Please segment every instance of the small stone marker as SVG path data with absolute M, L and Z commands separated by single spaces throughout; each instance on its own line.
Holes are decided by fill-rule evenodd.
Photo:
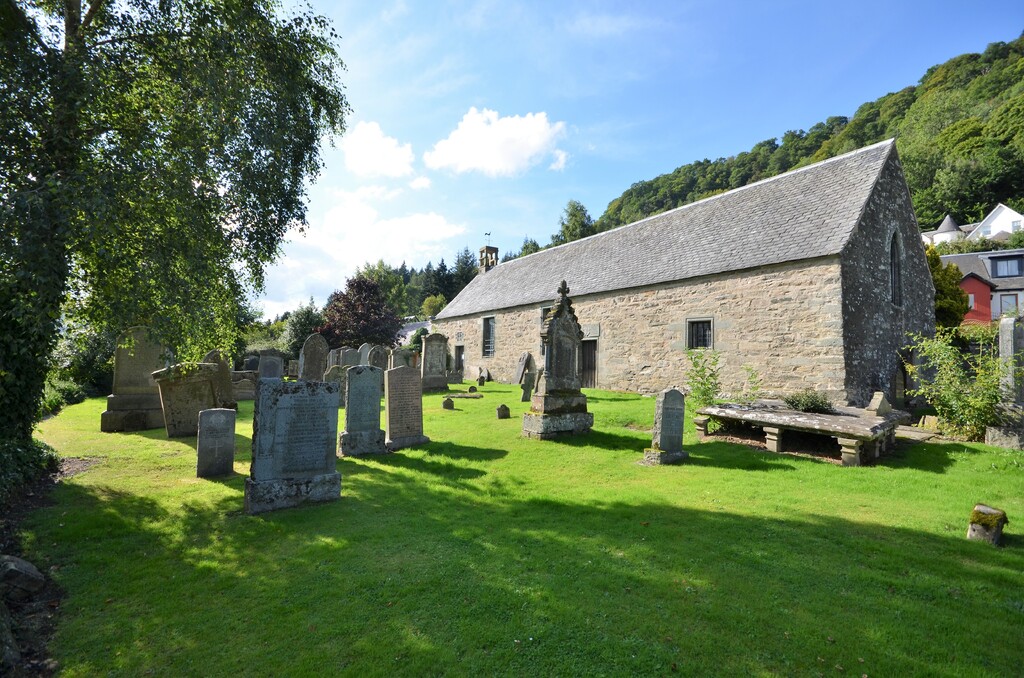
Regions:
M 649 465 L 657 465 L 678 463 L 688 458 L 688 453 L 683 450 L 682 443 L 685 408 L 685 395 L 677 389 L 667 389 L 658 394 L 656 402 L 655 417 L 651 448 L 645 449 L 642 464 Z
M 341 395 L 340 407 L 345 407 L 345 395 L 347 379 L 347 374 L 348 366 L 335 365 L 328 368 L 321 381 L 338 383 Z
M 280 356 L 271 354 L 265 354 L 261 353 L 258 366 L 258 376 L 260 379 L 267 378 L 279 378 L 283 376 L 284 365 L 283 360 Z
M 502 404 L 496 408 L 497 419 L 510 419 L 510 410 L 506 405 Z
M 304 343 L 300 353 L 300 357 L 298 365 L 298 379 L 310 381 L 320 381 L 327 368 L 329 348 L 326 339 L 317 332 L 308 336 Z
M 480 376 L 477 381 L 478 386 L 482 387 L 483 386 L 484 386 L 486 382 L 486 378 L 484 376 Z
M 532 356 L 529 351 L 525 351 L 520 356 L 515 375 L 515 384 L 522 384 L 525 376 L 529 371 L 530 366 L 532 362 Z
M 299 374 L 299 360 L 289 360 L 287 364 L 287 372 L 288 376 L 293 378 L 297 378 Z
M 522 392 L 521 402 L 530 402 L 537 375 L 533 372 L 527 372 L 524 376 L 521 386 Z
M 892 412 L 892 407 L 882 391 L 875 391 L 869 404 L 865 409 L 866 411 L 874 413 L 877 416 L 883 417 Z
M 217 365 L 217 371 L 213 378 L 213 385 L 216 404 L 217 408 L 226 408 L 237 409 L 237 400 L 234 396 L 232 381 L 232 372 L 229 365 L 220 350 L 214 349 L 207 353 L 202 362 Z
M 165 427 L 168 438 L 197 435 L 199 411 L 216 408 L 217 402 L 214 391 L 213 380 L 218 370 L 218 365 L 207 363 L 182 363 L 151 373 L 159 387 Z
M 258 385 L 253 419 L 252 458 L 250 474 L 245 483 L 245 512 L 251 514 L 299 505 L 303 503 L 337 500 L 340 495 L 341 477 L 336 468 L 336 451 L 339 392 L 337 384 L 318 382 L 288 382 L 278 379 L 261 379 Z
M 340 438 L 340 451 L 345 456 L 357 456 L 371 454 L 383 454 L 388 451 L 385 444 L 385 433 L 380 427 L 381 376 L 379 369 L 368 365 L 361 365 L 348 368 L 346 388 L 345 429 Z
M 489 381 L 493 379 L 492 378 L 488 368 L 480 368 L 480 374 L 478 378 L 478 382 L 481 378 L 484 382 Z
M 976 504 L 972 512 L 967 537 L 970 540 L 984 541 L 996 546 L 1000 543 L 1004 526 L 1009 523 L 1005 511 L 982 504 Z
M 147 328 L 139 326 L 128 329 L 118 336 L 114 356 L 114 369 L 112 393 L 107 399 L 107 409 L 101 414 L 100 431 L 107 432 L 144 430 L 162 427 L 164 421 L 158 387 L 151 373 L 166 366 L 164 347 L 149 340 Z
M 448 341 L 446 336 L 438 333 L 433 333 L 424 337 L 422 341 L 423 358 L 421 367 L 422 387 L 424 392 L 433 391 L 446 391 L 448 383 L 447 378 L 447 349 Z
M 234 471 L 233 467 L 235 443 L 234 439 L 236 410 L 227 408 L 200 410 L 198 422 L 197 461 L 197 477 L 204 478 L 230 475 Z
M 454 410 L 454 402 L 451 397 L 446 397 L 442 402 L 442 408 L 446 410 Z
M 476 393 L 478 390 L 476 386 L 471 386 L 468 388 L 468 392 L 471 393 Z
M 430 439 L 423 434 L 423 417 L 421 379 L 417 369 L 407 366 L 401 366 L 385 371 L 386 446 L 390 451 L 428 443 Z

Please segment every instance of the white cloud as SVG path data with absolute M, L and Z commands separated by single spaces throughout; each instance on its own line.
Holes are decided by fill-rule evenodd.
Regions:
M 446 138 L 436 143 L 433 149 L 423 154 L 425 164 L 432 169 L 450 169 L 458 173 L 477 171 L 491 177 L 515 175 L 527 169 L 548 155 L 556 152 L 555 144 L 565 133 L 565 122 L 550 123 L 545 112 L 502 117 L 495 111 L 471 107 L 455 130 Z
M 414 158 L 411 144 L 400 144 L 396 138 L 386 136 L 377 122 L 360 122 L 340 140 L 339 146 L 344 153 L 346 169 L 361 177 L 401 177 L 413 173 L 412 165 Z
M 412 180 L 409 184 L 410 188 L 417 190 L 421 190 L 425 189 L 430 188 L 431 184 L 430 178 L 423 176 L 419 176 Z
M 335 290 L 344 288 L 345 282 L 362 265 L 382 259 L 390 265 L 398 266 L 404 261 L 410 266 L 418 267 L 451 255 L 456 248 L 455 238 L 466 232 L 466 228 L 433 211 L 382 217 L 382 212 L 401 191 L 368 185 L 353 191 L 338 191 L 334 193 L 335 202 L 322 218 L 311 222 L 304 236 L 297 235 L 283 247 L 283 257 L 267 271 L 265 298 L 260 301 L 265 317 L 269 318 L 295 308 L 312 296 L 318 305 L 324 304 L 329 294 Z
M 554 171 L 561 171 L 565 168 L 568 157 L 568 153 L 560 149 L 556 149 L 553 151 L 554 159 L 547 169 Z

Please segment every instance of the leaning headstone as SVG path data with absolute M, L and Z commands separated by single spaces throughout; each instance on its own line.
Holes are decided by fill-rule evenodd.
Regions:
M 225 476 L 233 473 L 234 451 L 234 439 L 236 410 L 227 408 L 219 408 L 200 411 L 198 421 L 197 460 L 197 477 L 203 478 Z
M 165 348 L 149 340 L 147 327 L 132 327 L 118 336 L 114 357 L 114 372 L 112 393 L 107 399 L 107 409 L 101 415 L 100 429 L 104 432 L 131 431 L 158 428 L 164 424 L 158 386 L 151 376 L 154 371 L 165 367 Z
M 423 351 L 421 370 L 422 386 L 424 392 L 447 390 L 447 349 L 448 341 L 445 335 L 437 333 L 433 333 L 423 337 L 422 343 Z
M 340 451 L 345 456 L 357 456 L 371 454 L 382 454 L 387 452 L 384 432 L 380 427 L 381 376 L 379 369 L 369 365 L 361 365 L 348 368 L 346 388 L 345 429 L 340 438 Z
M 527 372 L 524 376 L 521 385 L 522 393 L 521 402 L 530 402 L 532 397 L 532 393 L 535 383 L 537 374 L 533 372 Z
M 166 433 L 168 437 L 192 436 L 197 435 L 199 411 L 216 408 L 217 404 L 213 383 L 218 371 L 218 365 L 209 363 L 180 363 L 152 373 L 153 378 L 158 383 Z
M 269 378 L 279 378 L 283 376 L 284 372 L 284 362 L 282 356 L 261 352 L 258 367 L 258 376 L 260 379 Z
M 315 382 L 286 382 L 280 379 L 260 379 L 254 410 L 250 476 L 245 483 L 245 512 L 252 514 L 314 502 L 338 500 L 340 494 L 341 477 L 336 468 L 336 447 L 339 401 L 338 384 Z
M 532 397 L 530 411 L 524 414 L 522 429 L 523 435 L 530 438 L 549 439 L 562 435 L 578 435 L 588 433 L 593 426 L 593 414 L 588 412 L 586 396 L 581 392 L 582 376 L 581 354 L 583 333 L 574 311 L 566 282 L 563 280 L 558 290 L 559 295 L 551 311 L 546 315 L 541 331 L 545 363 L 536 392 Z
M 524 377 L 529 371 L 532 360 L 532 356 L 529 351 L 525 351 L 521 355 L 518 362 L 515 375 L 515 384 L 522 384 Z
M 480 374 L 478 378 L 478 381 L 482 379 L 484 382 L 493 380 L 488 368 L 481 367 L 480 370 Z
M 301 349 L 298 367 L 298 378 L 307 381 L 317 381 L 321 380 L 327 368 L 327 362 L 329 349 L 326 339 L 318 333 L 308 335 Z
M 982 504 L 977 504 L 972 511 L 967 536 L 969 540 L 985 541 L 995 546 L 1000 543 L 1004 526 L 1009 523 L 1005 511 Z
M 502 404 L 496 408 L 496 415 L 498 420 L 505 419 L 510 419 L 510 410 L 506 405 Z
M 249 355 L 244 358 L 243 363 L 243 370 L 248 371 L 258 371 L 259 368 L 260 356 L 256 355 Z
M 360 360 L 359 365 L 368 365 L 369 352 L 372 347 L 372 345 L 368 343 L 363 343 L 358 349 Z
M 287 367 L 287 375 L 293 378 L 297 378 L 299 374 L 299 360 L 288 360 Z
M 450 397 L 445 397 L 442 403 L 442 408 L 446 410 L 454 410 L 454 400 Z
M 345 408 L 345 397 L 347 378 L 347 374 L 348 366 L 335 365 L 328 368 L 322 378 L 322 381 L 335 383 L 339 385 L 341 397 L 340 406 Z
M 403 366 L 385 371 L 386 446 L 390 451 L 431 442 L 423 433 L 423 417 L 421 379 L 418 371 L 411 367 Z
M 683 393 L 676 389 L 667 389 L 658 394 L 656 401 L 655 416 L 651 448 L 645 449 L 643 463 L 649 465 L 671 464 L 681 462 L 689 456 L 683 449 L 682 444 L 685 407 L 685 398 Z
M 207 353 L 201 362 L 217 365 L 217 371 L 213 378 L 213 384 L 216 407 L 237 409 L 237 400 L 234 396 L 234 391 L 232 381 L 232 372 L 228 363 L 223 357 L 221 351 L 214 349 Z

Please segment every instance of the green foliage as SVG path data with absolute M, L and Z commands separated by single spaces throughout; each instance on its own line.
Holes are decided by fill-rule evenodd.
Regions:
M 4 509 L 22 486 L 34 481 L 49 473 L 55 472 L 59 467 L 59 458 L 49 445 L 35 439 L 21 440 L 0 439 L 0 458 L 3 462 L 0 466 L 0 509 Z
M 721 375 L 720 356 L 717 351 L 709 349 L 691 349 L 686 352 L 689 363 L 689 368 L 687 374 L 689 393 L 689 397 L 696 409 L 707 407 L 714 404 L 719 400 L 721 393 L 720 373 Z
M 422 339 L 429 334 L 429 330 L 424 327 L 416 330 L 410 339 L 408 346 L 409 348 L 417 353 L 422 353 Z
M 959 254 L 998 250 L 1007 247 L 1004 243 L 999 241 L 995 241 L 985 237 L 980 237 L 976 239 L 960 238 L 947 242 L 937 243 L 934 247 L 938 255 Z
M 64 326 L 51 357 L 52 369 L 51 377 L 55 374 L 61 379 L 80 384 L 87 394 L 91 396 L 111 394 L 113 375 L 113 357 L 119 332 L 111 328 L 100 329 L 87 324 L 68 322 Z
M 742 392 L 737 399 L 738 402 L 749 404 L 759 400 L 762 396 L 762 380 L 757 370 L 752 365 L 742 365 L 745 376 Z
M 567 243 L 587 237 L 596 233 L 594 222 L 583 204 L 575 200 L 569 200 L 559 220 L 559 231 L 551 237 L 551 245 L 557 245 Z
M 368 263 L 356 270 L 356 274 L 375 281 L 380 288 L 386 303 L 396 314 L 403 315 L 407 306 L 407 292 L 405 282 L 398 270 L 388 265 L 382 259 L 372 265 Z
M 325 323 L 324 312 L 318 309 L 311 296 L 308 305 L 301 305 L 290 314 L 287 320 L 287 327 L 283 337 L 284 349 L 289 355 L 296 357 L 300 354 L 303 344 L 310 335 L 317 332 Z
M 506 253 L 502 258 L 502 262 L 507 262 L 526 255 L 541 251 L 541 246 L 532 238 L 526 237 L 523 242 L 519 251 Z
M 934 247 L 928 247 L 925 251 L 935 290 L 935 320 L 938 327 L 950 328 L 959 326 L 969 309 L 969 302 L 967 293 L 959 286 L 963 276 L 959 268 L 954 264 L 943 264 L 938 253 Z
M 338 77 L 343 66 L 334 49 L 338 39 L 326 19 L 304 10 L 287 18 L 271 0 L 224 2 L 185 0 L 178 2 L 91 2 L 84 13 L 80 3 L 6 2 L 0 62 L 0 125 L 4 138 L 0 162 L 0 318 L 0 436 L 28 440 L 42 391 L 64 301 L 70 299 L 64 313 L 102 331 L 144 323 L 183 360 L 198 359 L 212 347 L 230 348 L 239 334 L 238 310 L 248 292 L 262 288 L 264 267 L 276 257 L 286 232 L 305 223 L 307 183 L 320 171 L 322 138 L 343 131 L 348 108 Z
M 47 379 L 44 385 L 44 390 L 38 413 L 39 418 L 59 412 L 65 405 L 74 404 L 84 401 L 86 395 L 85 390 L 73 381 L 62 379 L 52 374 Z
M 998 339 L 998 323 L 993 322 L 984 324 L 974 323 L 959 326 L 956 330 L 957 337 L 963 342 L 967 344 L 977 344 L 983 346 L 994 346 Z
M 443 295 L 438 294 L 427 297 L 423 302 L 421 309 L 421 317 L 425 319 L 434 317 L 447 305 L 447 301 Z
M 271 349 L 287 353 L 285 334 L 287 330 L 287 319 L 279 319 L 274 321 L 258 322 L 248 327 L 243 336 L 244 342 L 243 356 L 257 354 L 262 350 Z M 285 315 L 290 317 L 290 312 Z
M 939 328 L 934 337 L 915 335 L 911 347 L 918 360 L 917 364 L 906 363 L 907 374 L 919 383 L 919 388 L 907 390 L 909 395 L 922 397 L 935 408 L 943 434 L 970 440 L 983 440 L 986 426 L 996 424 L 999 419 L 998 406 L 1002 398 L 1002 378 L 1007 368 L 999 359 L 996 343 L 981 344 L 979 351 L 965 352 L 959 346 L 957 330 Z
M 808 388 L 796 392 L 783 397 L 783 400 L 789 408 L 802 412 L 827 414 L 835 412 L 834 407 L 829 397 L 824 393 Z

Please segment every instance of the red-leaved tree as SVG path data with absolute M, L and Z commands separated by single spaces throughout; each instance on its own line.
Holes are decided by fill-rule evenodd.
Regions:
M 358 347 L 364 342 L 389 347 L 397 346 L 399 332 L 403 324 L 396 312 L 387 305 L 383 291 L 376 282 L 363 276 L 358 275 L 347 280 L 345 291 L 334 291 L 329 297 L 324 312 L 326 324 L 317 331 L 325 337 L 331 349 L 343 346 Z

